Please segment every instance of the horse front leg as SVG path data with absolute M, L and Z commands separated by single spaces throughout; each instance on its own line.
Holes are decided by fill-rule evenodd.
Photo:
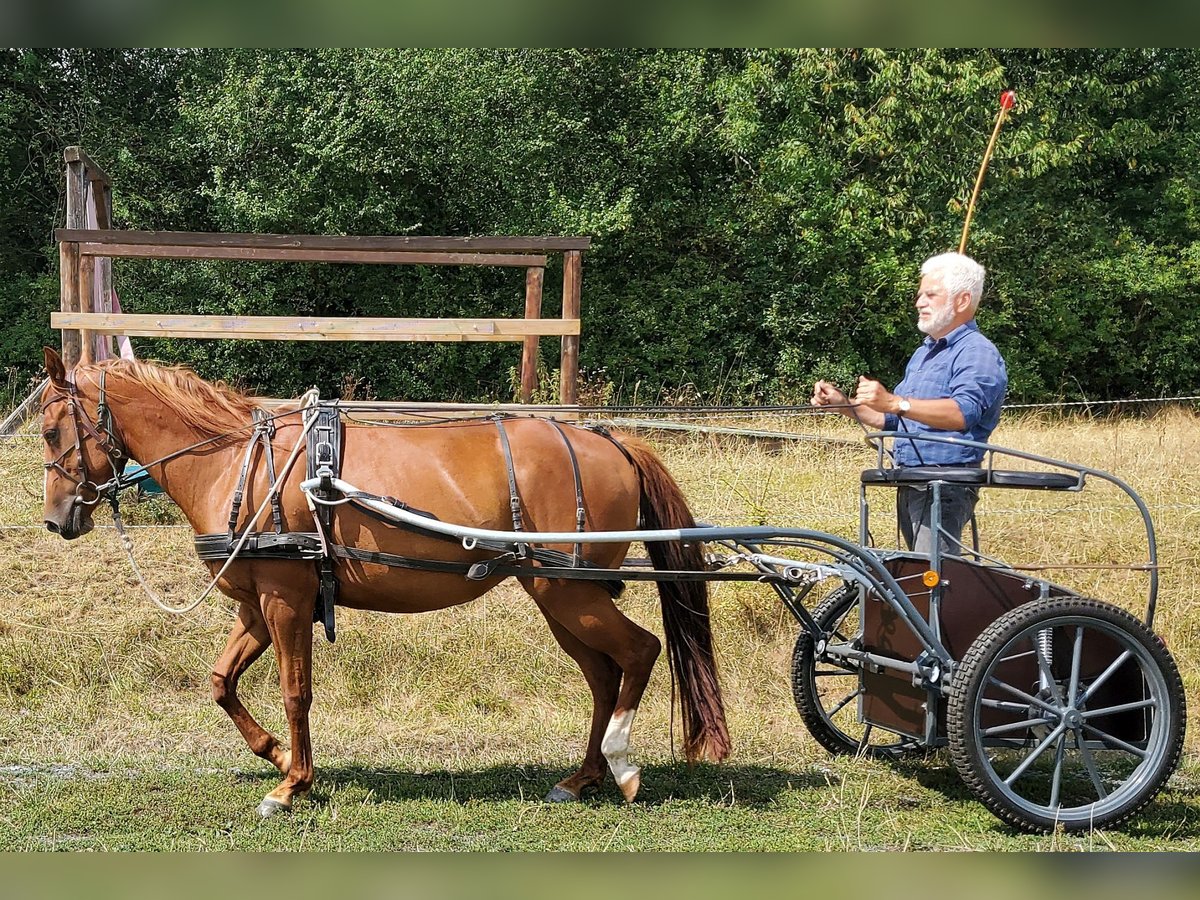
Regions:
M 270 644 L 270 635 L 256 604 L 243 601 L 223 653 L 215 664 L 211 675 L 213 699 L 229 716 L 253 753 L 275 765 L 285 775 L 290 767 L 290 755 L 272 734 L 261 726 L 242 704 L 237 694 L 237 687 L 240 677 L 262 654 Z
M 309 723 L 309 714 L 312 698 L 313 596 L 302 594 L 308 599 L 298 601 L 294 588 L 285 593 L 278 589 L 264 590 L 260 596 L 263 617 L 276 652 L 282 697 L 291 735 L 291 751 L 283 781 L 263 799 L 257 810 L 263 818 L 291 808 L 295 797 L 308 791 L 312 784 L 314 772 Z

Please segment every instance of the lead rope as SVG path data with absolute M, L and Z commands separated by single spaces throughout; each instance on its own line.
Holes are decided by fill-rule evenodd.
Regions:
M 183 606 L 173 606 L 165 602 L 147 583 L 132 553 L 133 544 L 125 529 L 120 513 L 116 490 L 110 497 L 115 525 L 130 564 L 144 592 L 159 610 L 176 615 L 186 614 L 197 608 L 211 593 L 216 585 L 240 553 L 259 518 L 287 478 L 305 443 L 308 433 L 316 420 L 315 416 L 307 417 L 296 443 L 277 478 L 248 524 L 241 537 L 232 550 L 228 559 L 199 597 Z M 317 401 L 318 394 L 315 388 L 304 394 L 300 401 L 300 411 L 304 411 Z

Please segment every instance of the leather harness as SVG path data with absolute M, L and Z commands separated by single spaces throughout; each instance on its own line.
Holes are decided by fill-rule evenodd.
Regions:
M 335 566 L 338 559 L 425 571 L 464 575 L 471 580 L 484 580 L 496 576 L 583 578 L 596 581 L 615 598 L 623 592 L 624 583 L 582 558 L 582 542 L 576 542 L 571 554 L 519 542 L 514 545 L 497 541 L 478 540 L 474 548 L 496 552 L 494 557 L 476 562 L 423 559 L 339 545 L 332 542 L 333 506 L 309 501 L 315 532 L 283 532 L 279 497 L 272 497 L 273 531 L 250 533 L 237 557 L 249 559 L 315 560 L 320 585 L 314 608 L 314 622 L 322 622 L 328 641 L 336 641 L 335 609 L 340 588 Z M 336 400 L 316 404 L 315 420 L 307 435 L 307 479 L 321 479 L 316 493 L 319 499 L 372 500 L 436 519 L 434 514 L 415 509 L 394 498 L 357 491 L 340 495 L 332 489 L 331 480 L 341 476 L 344 430 Z M 255 428 L 244 455 L 237 486 L 232 497 L 228 532 L 196 535 L 193 542 L 201 561 L 219 561 L 228 559 L 241 535 L 236 529 L 251 462 L 256 449 L 261 445 L 272 484 L 276 476 L 271 438 L 275 425 L 268 417 L 256 417 Z M 504 423 L 513 417 L 493 416 L 506 468 L 514 533 L 524 531 L 523 508 L 517 485 L 513 455 Z M 577 455 L 562 425 L 553 419 L 545 420 L 560 434 L 567 451 L 573 475 L 576 505 L 576 533 L 584 533 L 586 514 L 581 475 Z M 441 540 L 457 542 L 455 538 L 415 526 L 405 526 L 384 518 L 358 503 L 355 509 L 389 524 Z M 608 438 L 632 464 L 628 451 L 603 426 L 590 423 L 579 426 Z

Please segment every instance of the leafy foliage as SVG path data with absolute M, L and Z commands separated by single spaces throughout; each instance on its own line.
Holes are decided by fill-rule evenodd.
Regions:
M 910 303 L 921 259 L 957 245 L 967 201 L 1003 88 L 1015 88 L 1020 100 L 1000 140 L 972 228 L 970 249 L 992 272 L 979 318 L 1009 360 L 1013 398 L 1101 397 L 1195 390 L 1200 372 L 1200 282 L 1196 176 L 1188 163 L 1200 132 L 1195 50 L 789 50 L 765 51 L 380 50 L 218 51 L 0 51 L 0 182 L 9 201 L 0 212 L 0 364 L 34 367 L 57 283 L 51 230 L 61 218 L 61 146 L 80 142 L 111 173 L 118 227 L 345 234 L 589 234 L 595 245 L 585 259 L 582 362 L 628 399 L 682 391 L 708 401 L 804 398 L 814 376 L 850 383 L 858 373 L 895 381 L 916 339 Z M 130 311 L 349 315 L 510 316 L 520 314 L 523 281 L 515 270 L 119 261 L 115 278 Z M 351 382 L 377 396 L 429 399 L 506 397 L 517 345 L 344 345 L 145 341 L 140 353 L 192 363 L 202 372 L 269 393 L 295 394 L 314 382 L 330 393 Z M 547 313 L 552 314 L 558 272 L 547 272 Z

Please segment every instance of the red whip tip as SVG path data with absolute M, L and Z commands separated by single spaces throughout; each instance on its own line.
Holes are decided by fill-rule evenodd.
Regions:
M 1015 104 L 1016 98 L 1015 91 L 1009 90 L 1002 93 L 1000 99 L 1000 103 L 1003 110 L 1011 110 Z

